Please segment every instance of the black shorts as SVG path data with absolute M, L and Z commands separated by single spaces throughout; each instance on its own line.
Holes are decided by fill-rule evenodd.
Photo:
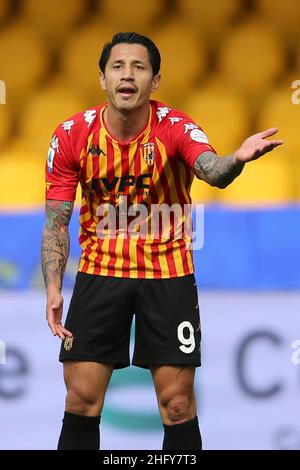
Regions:
M 76 277 L 76 281 L 67 316 L 65 327 L 73 333 L 73 340 L 66 339 L 62 344 L 59 361 L 69 360 L 90 361 L 104 363 L 113 363 L 115 368 L 122 368 L 130 365 L 129 349 L 131 324 L 135 314 L 135 343 L 132 364 L 144 368 L 161 365 L 185 365 L 200 366 L 200 348 L 201 332 L 197 288 L 194 274 L 180 277 L 164 279 L 133 279 L 93 275 L 79 272 Z

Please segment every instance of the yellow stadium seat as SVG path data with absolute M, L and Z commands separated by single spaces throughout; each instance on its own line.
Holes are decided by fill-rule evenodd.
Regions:
M 155 32 L 152 36 L 160 51 L 162 60 L 161 69 L 161 73 L 162 77 L 160 85 L 160 89 L 157 93 L 158 99 L 161 93 L 166 99 L 172 100 L 175 104 L 182 101 L 182 98 L 188 88 L 194 83 L 196 79 L 203 75 L 206 69 L 207 55 L 204 46 L 194 33 L 190 31 L 189 26 L 180 20 L 172 20 L 156 33 Z
M 10 3 L 9 0 L 1 0 L 0 5 L 0 24 L 5 22 L 6 19 L 8 14 L 9 10 Z
M 190 92 L 182 108 L 187 114 L 201 126 L 208 135 L 209 140 L 211 144 L 220 155 L 230 154 L 239 147 L 242 141 L 248 136 L 249 130 L 249 119 L 246 102 L 242 99 L 232 90 L 223 87 L 216 84 L 212 84 L 206 87 L 199 86 L 199 90 L 195 89 Z
M 21 144 L 17 150 L 10 146 L 6 151 L 0 151 L 0 178 L 1 182 L 0 189 L 0 209 L 17 209 L 19 210 L 32 208 L 37 205 L 42 205 L 44 202 L 44 195 L 45 191 L 44 176 L 45 159 L 37 158 L 39 156 L 33 154 L 32 150 L 26 149 Z
M 11 130 L 11 115 L 10 115 L 8 106 L 4 104 L 0 104 L 0 146 L 4 145 L 8 137 Z
M 263 130 L 270 127 L 278 127 L 280 130 L 278 136 L 284 140 L 284 145 L 282 148 L 285 152 L 285 157 L 292 165 L 299 161 L 300 149 L 300 141 L 298 128 L 300 121 L 300 92 L 299 90 L 298 97 L 299 104 L 293 103 L 293 95 L 297 90 L 291 88 L 291 83 L 286 83 L 283 87 L 275 90 L 267 96 L 265 100 L 261 104 L 260 113 L 257 119 L 257 128 Z M 295 99 L 297 96 L 295 93 Z
M 219 191 L 218 198 L 220 202 L 237 206 L 243 206 L 272 205 L 284 204 L 289 202 L 293 199 L 294 195 L 293 177 L 289 166 L 285 160 L 282 152 L 279 147 L 273 151 L 273 153 L 266 155 L 255 161 L 247 163 L 241 175 L 226 188 Z
M 116 30 L 109 25 L 108 26 L 97 19 L 84 28 L 74 34 L 65 45 L 62 57 L 62 72 L 66 79 L 71 83 L 73 87 L 90 99 L 100 102 L 106 98 L 100 87 L 99 80 L 99 69 L 98 64 L 103 45 L 110 40 Z
M 11 102 L 20 97 L 26 96 L 37 83 L 45 76 L 48 66 L 48 56 L 46 48 L 38 36 L 29 28 L 25 24 L 16 23 L 4 31 L 0 36 L 1 77 L 7 84 L 7 99 Z
M 280 33 L 290 46 L 297 45 L 295 41 L 299 35 L 300 13 L 300 4 L 299 0 L 287 0 L 283 1 L 279 0 L 259 0 L 256 5 L 256 9 L 259 15 L 266 24 L 270 25 Z
M 238 26 L 226 39 L 220 51 L 218 61 L 218 72 L 223 75 L 226 83 L 244 93 L 253 94 L 261 93 L 269 87 L 280 75 L 284 69 L 285 63 L 284 48 L 275 31 L 267 27 L 265 24 L 257 22 L 254 18 Z
M 149 1 L 131 0 L 127 1 L 117 0 L 96 0 L 100 10 L 99 17 L 102 23 L 108 23 L 115 28 L 115 32 L 135 31 L 144 34 L 152 31 L 155 24 L 159 21 L 160 17 L 164 12 L 166 2 L 162 0 L 153 0 Z
M 299 204 L 300 200 L 300 162 L 298 161 L 296 165 L 293 168 L 294 173 L 295 177 L 295 193 L 296 191 L 295 199 Z
M 210 0 L 178 0 L 178 12 L 180 19 L 186 20 L 190 27 L 197 31 L 202 36 L 209 38 L 209 46 L 212 43 L 217 43 L 230 27 L 232 19 L 237 16 L 242 6 L 240 0 L 218 0 L 217 4 Z
M 191 194 L 192 202 L 201 204 L 212 203 L 216 201 L 218 197 L 217 190 L 215 187 L 212 187 L 205 182 L 201 180 L 199 180 L 195 175 L 192 185 L 191 190 Z
M 68 90 L 67 83 L 64 87 L 62 84 L 58 87 L 54 85 L 46 88 L 34 94 L 26 106 L 26 112 L 23 113 L 20 125 L 21 138 L 29 145 L 38 152 L 41 157 L 47 152 L 52 134 L 59 123 L 67 119 L 78 112 L 82 111 L 87 107 L 85 101 L 80 95 L 76 95 Z
M 25 21 L 27 21 L 31 28 L 39 31 L 39 33 L 47 38 L 56 41 L 62 41 L 64 37 L 68 34 L 71 28 L 85 15 L 87 4 L 85 0 L 69 0 L 65 1 L 57 0 L 26 0 L 21 3 L 21 13 Z

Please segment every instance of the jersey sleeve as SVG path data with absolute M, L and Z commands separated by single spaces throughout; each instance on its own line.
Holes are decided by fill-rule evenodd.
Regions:
M 199 126 L 192 120 L 187 117 L 179 117 L 171 127 L 172 141 L 174 147 L 175 153 L 179 155 L 190 169 L 193 169 L 196 158 L 203 152 L 208 151 L 216 153 L 214 149 L 210 144 L 206 135 L 202 128 Z
M 51 140 L 46 163 L 46 199 L 52 199 L 66 201 L 74 201 L 76 196 L 76 192 L 79 176 L 79 156 L 74 155 L 74 151 L 72 147 L 69 134 L 64 129 L 62 125 L 58 126 L 53 135 Z

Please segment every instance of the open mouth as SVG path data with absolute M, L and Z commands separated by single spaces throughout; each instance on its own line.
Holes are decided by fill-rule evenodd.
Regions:
M 124 97 L 130 97 L 136 93 L 136 90 L 134 88 L 128 87 L 123 87 L 119 89 L 118 92 L 119 93 Z

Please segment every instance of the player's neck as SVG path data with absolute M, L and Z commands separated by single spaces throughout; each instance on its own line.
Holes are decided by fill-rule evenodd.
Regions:
M 104 112 L 103 118 L 110 133 L 114 136 L 119 140 L 125 142 L 132 140 L 140 131 L 145 128 L 148 122 L 150 110 L 149 104 L 147 101 L 143 106 L 129 112 L 123 112 L 115 108 L 109 104 Z

